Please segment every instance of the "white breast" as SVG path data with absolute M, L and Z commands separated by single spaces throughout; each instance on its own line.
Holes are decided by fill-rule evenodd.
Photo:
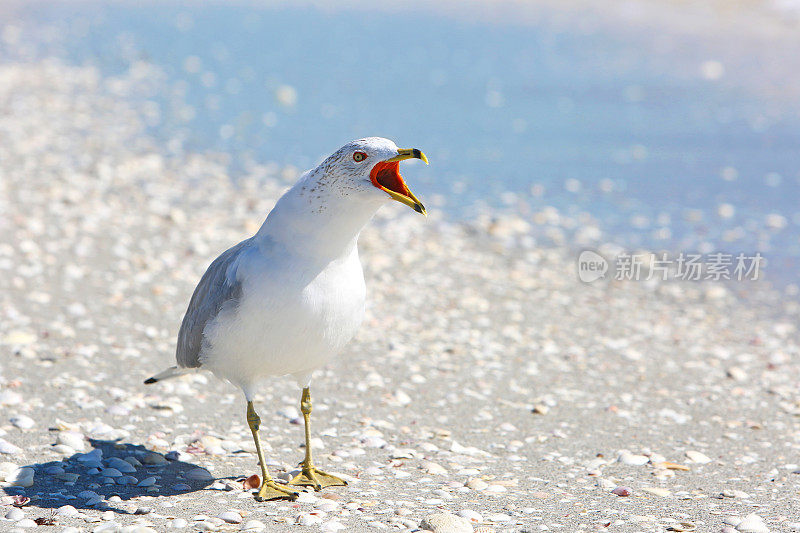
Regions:
M 286 268 L 286 262 L 266 257 L 261 265 L 256 258 L 250 261 L 243 279 L 242 298 L 237 307 L 225 310 L 205 329 L 206 343 L 201 359 L 204 367 L 238 385 L 246 387 L 264 377 L 289 374 L 307 374 L 322 366 L 342 349 L 354 336 L 364 318 L 365 290 L 363 274 L 356 247 L 354 245 L 351 253 L 324 266 L 317 272 Z

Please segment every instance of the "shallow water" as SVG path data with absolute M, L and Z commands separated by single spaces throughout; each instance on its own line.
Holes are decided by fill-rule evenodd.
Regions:
M 545 12 L 536 24 L 478 22 L 418 11 L 394 14 L 351 8 L 330 13 L 311 8 L 256 8 L 241 5 L 185 6 L 166 3 L 142 6 L 59 5 L 18 11 L 14 20 L 39 55 L 58 55 L 72 62 L 95 64 L 107 75 L 122 73 L 135 61 L 151 62 L 165 72 L 168 90 L 152 95 L 160 110 L 152 131 L 163 138 L 182 137 L 186 148 L 230 152 L 235 176 L 238 161 L 249 158 L 307 168 L 347 140 L 370 135 L 387 136 L 402 146 L 420 147 L 433 164 L 409 166 L 404 173 L 420 197 L 431 198 L 453 217 L 470 217 L 483 206 L 508 208 L 528 216 L 546 206 L 556 207 L 567 226 L 587 213 L 608 239 L 630 248 L 641 246 L 679 250 L 762 252 L 771 260 L 770 269 L 784 280 L 796 282 L 800 243 L 800 117 L 782 97 L 768 98 L 750 83 L 759 75 L 757 49 L 752 57 L 722 58 L 707 56 L 704 41 L 664 34 L 657 39 L 646 32 L 565 24 Z M 726 61 L 739 61 L 738 75 L 748 80 L 726 79 Z M 665 39 L 675 53 L 658 53 Z

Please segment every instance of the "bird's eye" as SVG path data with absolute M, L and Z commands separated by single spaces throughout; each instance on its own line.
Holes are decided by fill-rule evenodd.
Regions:
M 353 159 L 357 162 L 361 162 L 367 158 L 367 155 L 363 152 L 355 152 L 353 155 Z

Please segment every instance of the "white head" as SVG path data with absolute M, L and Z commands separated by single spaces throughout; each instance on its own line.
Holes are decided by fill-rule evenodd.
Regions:
M 405 204 L 422 214 L 426 214 L 424 206 L 409 189 L 399 172 L 399 162 L 408 159 L 422 159 L 427 165 L 427 158 L 419 149 L 400 149 L 390 140 L 379 137 L 370 137 L 353 141 L 345 145 L 327 158 L 315 169 L 310 173 L 308 183 L 303 184 L 308 192 L 313 193 L 315 188 L 323 188 L 329 193 L 335 193 L 345 196 L 357 196 L 367 200 L 381 201 L 390 198 Z
M 398 169 L 400 161 L 415 158 L 428 162 L 426 157 L 419 149 L 400 149 L 391 141 L 385 138 L 371 137 L 350 142 L 325 159 L 320 165 L 304 174 L 296 184 L 281 197 L 257 234 L 309 255 L 314 254 L 324 257 L 337 256 L 354 245 L 361 230 L 381 205 L 392 198 L 426 215 L 425 207 L 408 188 Z

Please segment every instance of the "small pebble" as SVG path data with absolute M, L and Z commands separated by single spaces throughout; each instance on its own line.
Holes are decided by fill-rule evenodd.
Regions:
M 22 519 L 25 517 L 25 513 L 21 509 L 15 508 L 11 508 L 5 515 L 5 519 L 11 521 L 17 521 Z
M 184 519 L 180 518 L 176 518 L 170 522 L 169 527 L 173 529 L 183 529 L 187 527 L 188 526 L 188 522 Z
M 16 392 L 11 390 L 7 389 L 0 391 L 0 405 L 9 406 L 17 405 L 22 403 L 23 399 L 20 394 Z M 5 343 L 10 344 L 7 336 L 3 340 Z M 13 331 L 9 336 L 14 334 Z
M 458 512 L 457 515 L 466 519 L 472 522 L 482 522 L 483 520 L 482 516 L 477 512 L 473 510 L 469 509 L 463 509 Z
M 626 497 L 631 496 L 632 492 L 632 488 L 625 486 L 618 486 L 611 491 L 611 492 L 616 495 L 622 497 Z
M 13 455 L 21 453 L 23 450 L 10 442 L 0 437 L 0 454 L 4 454 Z
M 79 514 L 76 508 L 70 505 L 63 505 L 57 509 L 56 514 L 67 517 L 71 517 Z
M 763 520 L 759 515 L 753 513 L 748 515 L 740 522 L 735 526 L 737 531 L 741 533 L 769 533 L 770 531 L 769 527 L 765 524 Z
M 113 478 L 122 476 L 121 472 L 115 468 L 105 468 L 99 472 L 99 475 L 103 477 L 109 477 Z
M 35 470 L 30 467 L 21 467 L 5 475 L 5 482 L 13 486 L 26 487 L 24 488 L 32 487 L 34 483 Z
M 119 471 L 124 474 L 131 474 L 136 472 L 135 467 L 128 462 L 124 460 L 117 457 L 112 457 L 107 460 L 106 463 L 108 467 L 113 468 Z
M 22 429 L 29 429 L 35 426 L 35 423 L 33 419 L 25 415 L 17 415 L 10 418 L 11 424 L 16 427 Z
M 473 528 L 471 523 L 468 519 L 446 512 L 428 514 L 420 523 L 419 527 L 424 530 L 431 531 L 435 533 L 473 533 Z
M 296 523 L 299 525 L 308 526 L 321 524 L 323 521 L 322 517 L 315 514 L 307 513 L 300 513 L 296 518 Z
M 709 463 L 713 460 L 701 452 L 690 450 L 685 453 L 688 458 L 694 463 L 703 464 Z
M 86 445 L 85 437 L 82 433 L 71 431 L 60 431 L 57 437 L 56 444 L 64 445 L 69 447 L 74 450 L 79 452 L 84 450 Z
M 71 456 L 75 454 L 76 450 L 66 445 L 62 444 L 56 444 L 50 448 L 55 452 L 65 456 Z
M 428 474 L 435 475 L 445 475 L 449 472 L 445 468 L 438 464 L 430 461 L 422 461 L 420 464 L 420 469 L 424 472 Z
M 466 486 L 472 489 L 477 491 L 481 491 L 486 490 L 489 486 L 489 484 L 481 479 L 477 478 L 473 478 L 467 481 Z
M 640 490 L 658 496 L 663 497 L 667 497 L 671 495 L 671 491 L 665 488 L 655 487 L 645 487 Z
M 241 523 L 243 520 L 241 514 L 235 511 L 230 510 L 221 513 L 217 515 L 217 517 L 228 523 L 235 524 Z
M 142 459 L 142 463 L 146 465 L 159 465 L 166 464 L 168 461 L 163 455 L 151 452 L 145 455 Z
M 208 470 L 201 468 L 194 468 L 186 473 L 185 476 L 187 479 L 195 481 L 210 481 L 214 479 L 214 477 Z
M 74 483 L 79 479 L 80 475 L 76 473 L 64 472 L 55 476 L 58 480 L 66 482 Z
M 651 460 L 646 456 L 633 454 L 629 452 L 625 451 L 620 454 L 617 461 L 627 465 L 637 466 L 641 466 L 646 464 Z

